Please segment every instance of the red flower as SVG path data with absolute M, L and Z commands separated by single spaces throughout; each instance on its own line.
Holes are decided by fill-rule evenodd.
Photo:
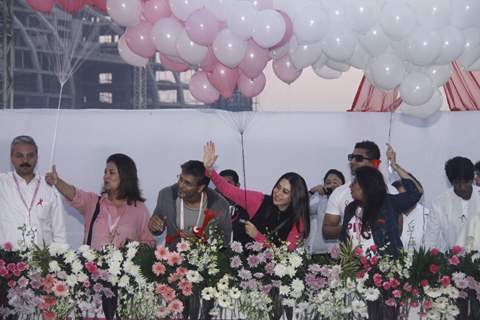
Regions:
M 410 306 L 414 308 L 418 307 L 419 305 L 418 301 L 413 300 L 410 302 Z
M 390 298 L 386 300 L 385 303 L 387 306 L 391 306 L 392 307 L 396 305 L 396 303 L 394 299 L 392 298 Z
M 8 263 L 7 266 L 7 270 L 11 272 L 14 272 L 16 269 L 16 264 L 14 263 Z
M 430 264 L 429 269 L 430 272 L 435 274 L 436 273 L 438 272 L 439 268 L 436 264 Z
M 374 244 L 370 246 L 370 250 L 375 253 L 376 251 L 377 253 L 377 246 Z
M 455 255 L 453 256 L 449 259 L 449 263 L 452 265 L 456 266 L 460 263 L 460 259 Z
M 445 287 L 449 286 L 451 282 L 450 281 L 450 277 L 445 275 L 446 276 L 444 276 L 440 279 L 440 283 Z
M 399 298 L 403 295 L 402 294 L 401 290 L 395 289 L 397 290 L 393 290 L 392 294 L 395 298 Z
M 393 278 L 391 278 L 390 281 L 390 286 L 393 288 L 397 288 L 400 284 L 400 283 L 397 279 Z
M 8 282 L 8 287 L 13 288 L 16 286 L 16 282 L 15 280 L 11 280 L 9 281 Z
M 377 256 L 373 256 L 370 260 L 371 265 L 376 265 L 378 262 L 378 258 Z
M 12 251 L 13 247 L 12 243 L 11 242 L 7 242 L 3 244 L 3 249 L 6 251 Z
M 421 286 L 424 287 L 428 286 L 429 284 L 427 280 L 421 280 L 420 283 Z
M 16 264 L 16 266 L 17 270 L 21 272 L 22 272 L 26 269 L 27 265 L 25 262 L 22 261 Z
M 363 253 L 363 249 L 360 247 L 356 247 L 354 250 L 354 254 L 357 256 L 361 256 Z
M 366 272 L 358 271 L 360 272 L 356 272 L 356 278 L 358 279 L 362 279 L 364 277 L 365 273 Z
M 403 289 L 407 292 L 411 292 L 412 290 L 412 285 L 410 283 L 406 282 L 403 287 Z
M 55 320 L 56 318 L 56 314 L 54 312 L 48 311 L 43 311 L 42 314 L 42 319 L 45 320 Z
M 373 277 L 374 284 L 376 287 L 380 287 L 382 284 L 382 276 L 380 274 L 376 273 L 375 273 Z
M 432 305 L 433 304 L 431 300 L 425 300 L 423 303 L 423 307 L 428 310 L 429 309 L 431 309 Z
M 98 269 L 95 263 L 90 261 L 86 263 L 85 266 L 88 271 L 93 274 L 94 273 L 96 273 Z
M 44 304 L 48 307 L 54 306 L 56 303 L 56 299 L 55 297 L 45 296 L 44 299 Z
M 451 252 L 455 255 L 458 255 L 463 253 L 464 252 L 464 248 L 458 245 L 456 245 L 451 248 Z
M 384 290 L 389 290 L 391 287 L 390 282 L 385 281 L 382 285 Z
M 430 255 L 433 256 L 434 256 L 438 255 L 439 251 L 439 250 L 435 248 L 431 248 L 433 249 L 430 249 Z

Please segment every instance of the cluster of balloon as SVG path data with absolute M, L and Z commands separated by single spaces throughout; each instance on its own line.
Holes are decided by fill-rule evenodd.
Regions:
M 123 58 L 132 65 L 142 66 L 158 51 L 166 68 L 173 71 L 197 70 L 190 83 L 190 90 L 197 99 L 206 103 L 214 101 L 221 95 L 228 99 L 236 87 L 247 97 L 257 96 L 263 89 L 266 81 L 263 70 L 272 59 L 273 71 L 278 78 L 287 83 L 295 81 L 305 68 L 311 67 L 319 77 L 330 79 L 338 78 L 351 67 L 364 70 L 368 80 L 381 90 L 399 89 L 403 102 L 402 108 L 413 114 L 424 115 L 427 109 L 431 114 L 440 108 L 442 99 L 438 99 L 438 88 L 448 80 L 451 74 L 451 62 L 458 61 L 466 71 L 480 67 L 480 0 L 294 0 L 107 0 L 107 10 L 112 19 L 127 28 L 119 43 L 119 49 Z
M 106 11 L 106 0 L 26 0 L 27 4 L 33 9 L 40 12 L 44 13 L 48 13 L 52 10 L 55 5 L 57 5 L 63 10 L 69 13 L 73 14 L 83 9 L 84 5 L 88 5 L 100 11 Z

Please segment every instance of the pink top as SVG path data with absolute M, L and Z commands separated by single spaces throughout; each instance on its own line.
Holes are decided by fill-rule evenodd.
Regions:
M 210 178 L 220 193 L 232 201 L 246 210 L 251 220 L 257 213 L 264 199 L 264 194 L 260 192 L 241 189 L 229 183 L 213 169 L 210 173 Z M 302 238 L 303 224 L 303 220 L 300 220 L 300 230 L 297 229 L 296 225 L 293 225 L 288 235 L 287 240 L 289 243 L 288 248 L 291 250 L 295 250 L 297 241 Z M 259 232 L 258 231 L 255 239 L 256 241 L 263 242 L 267 240 L 266 236 Z
M 93 226 L 91 247 L 99 251 L 104 245 L 111 244 L 118 248 L 123 246 L 127 240 L 136 241 L 147 244 L 151 246 L 155 246 L 156 242 L 153 236 L 148 229 L 149 213 L 143 202 L 137 201 L 135 205 L 128 205 L 125 203 L 123 207 L 118 208 L 103 195 L 100 200 L 100 210 L 96 220 Z M 86 192 L 76 188 L 75 196 L 72 201 L 68 201 L 70 205 L 78 210 L 84 217 L 84 238 L 86 241 L 91 220 L 95 210 L 98 199 L 98 195 L 92 192 Z

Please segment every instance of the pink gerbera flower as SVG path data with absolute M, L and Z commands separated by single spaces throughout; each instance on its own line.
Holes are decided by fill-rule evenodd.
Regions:
M 53 288 L 53 291 L 56 296 L 62 297 L 66 297 L 68 294 L 68 285 L 64 282 L 60 281 L 56 281 L 56 282 Z
M 176 265 L 180 265 L 182 263 L 182 259 L 181 255 L 177 252 L 172 252 L 168 254 L 167 261 L 168 265 L 172 266 Z
M 183 252 L 188 250 L 189 248 L 189 244 L 187 242 L 183 241 L 181 242 L 179 242 L 176 247 L 177 247 L 177 251 L 179 252 Z
M 162 246 L 158 246 L 156 250 L 155 251 L 155 255 L 158 260 L 167 260 L 167 259 L 169 255 L 169 250 L 166 248 Z
M 172 312 L 178 314 L 182 312 L 184 308 L 183 304 L 180 300 L 176 299 L 172 301 L 171 301 L 168 306 L 167 308 Z
M 152 269 L 153 273 L 157 276 L 161 276 L 160 275 L 165 273 L 166 269 L 164 265 L 160 262 L 157 262 L 153 264 Z

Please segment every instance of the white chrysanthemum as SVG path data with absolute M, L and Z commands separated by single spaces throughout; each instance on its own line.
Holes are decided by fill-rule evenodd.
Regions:
M 424 292 L 430 297 L 435 299 L 436 298 L 440 297 L 442 293 L 440 289 L 433 288 L 429 286 L 427 286 L 424 288 Z
M 78 260 L 74 260 L 72 264 L 71 263 L 72 271 L 73 273 L 77 274 L 81 272 L 83 268 L 83 267 L 82 263 Z
M 51 243 L 48 248 L 49 254 L 52 256 L 57 256 L 62 255 L 68 251 L 69 247 L 67 244 L 61 243 Z
M 78 274 L 77 277 L 77 278 L 79 282 L 83 282 L 87 280 L 88 280 L 88 276 L 84 273 L 82 272 Z
M 284 295 L 284 296 L 288 295 L 290 291 L 290 287 L 285 285 L 281 285 L 279 289 L 279 291 L 280 295 Z
M 115 275 L 119 275 L 121 271 L 121 263 L 117 261 L 110 263 L 110 265 L 108 271 L 110 274 Z
M 286 274 L 286 268 L 285 266 L 281 264 L 277 264 L 274 268 L 274 272 L 276 276 L 280 277 L 280 278 L 285 276 Z
M 69 264 L 72 264 L 73 262 L 78 260 L 77 258 L 77 254 L 72 250 L 67 250 L 69 251 L 64 254 L 65 262 Z
M 117 284 L 119 279 L 118 280 L 118 276 L 114 275 L 110 275 L 108 278 L 108 280 L 112 285 L 116 285 Z
M 186 275 L 187 279 L 188 280 L 193 283 L 198 283 L 202 281 L 204 279 L 198 271 L 190 270 L 189 270 Z
M 459 310 L 457 306 L 455 305 L 448 305 L 447 308 L 447 314 L 452 316 L 454 317 L 458 315 L 459 314 Z
M 376 301 L 379 297 L 380 292 L 379 291 L 377 288 L 367 288 L 366 290 L 365 288 L 364 296 L 367 301 Z
M 230 298 L 226 295 L 222 294 L 218 296 L 217 301 L 220 307 L 225 308 L 229 308 L 231 305 Z
M 292 266 L 290 265 L 286 267 L 286 274 L 290 277 L 294 277 L 296 272 L 296 269 Z
M 78 282 L 78 277 L 75 275 L 68 275 L 66 279 L 66 283 L 67 283 L 69 287 L 74 287 Z
M 296 279 L 293 280 L 291 286 L 294 291 L 297 291 L 302 292 L 304 289 L 305 288 L 302 280 L 296 278 Z
M 61 269 L 57 261 L 53 260 L 49 262 L 49 271 L 55 273 L 53 272 L 57 272 L 61 271 Z
M 203 299 L 208 301 L 212 299 L 215 295 L 216 291 L 214 288 L 210 287 L 207 287 L 202 290 L 201 295 Z
M 362 301 L 355 299 L 354 299 L 351 304 L 352 310 L 353 312 L 362 316 L 363 317 L 364 317 L 368 316 L 366 304 Z
M 296 303 L 294 299 L 290 299 L 286 298 L 288 299 L 283 299 L 282 301 L 282 305 L 289 307 L 295 307 Z
M 237 288 L 231 288 L 229 292 L 229 296 L 233 299 L 239 299 L 241 296 L 241 291 Z
M 229 282 L 228 277 L 229 276 L 223 276 L 217 284 L 217 288 L 220 290 L 224 291 L 228 289 Z
M 220 270 L 215 266 L 211 267 L 208 268 L 208 273 L 209 275 L 213 275 L 217 274 Z
M 450 285 L 445 288 L 444 289 L 445 294 L 449 296 L 450 298 L 457 299 L 459 296 L 459 290 L 454 286 Z
M 290 262 L 293 267 L 294 268 L 296 269 L 302 265 L 302 258 L 297 254 L 291 254 L 290 257 Z
M 119 280 L 118 282 L 118 286 L 122 288 L 124 288 L 128 286 L 130 281 L 128 280 L 130 280 L 128 276 L 127 275 L 123 275 Z
M 95 255 L 94 251 L 89 248 L 91 247 L 85 246 L 81 246 L 85 248 L 83 249 L 85 250 L 81 251 L 82 255 L 87 261 L 91 262 L 95 260 Z

